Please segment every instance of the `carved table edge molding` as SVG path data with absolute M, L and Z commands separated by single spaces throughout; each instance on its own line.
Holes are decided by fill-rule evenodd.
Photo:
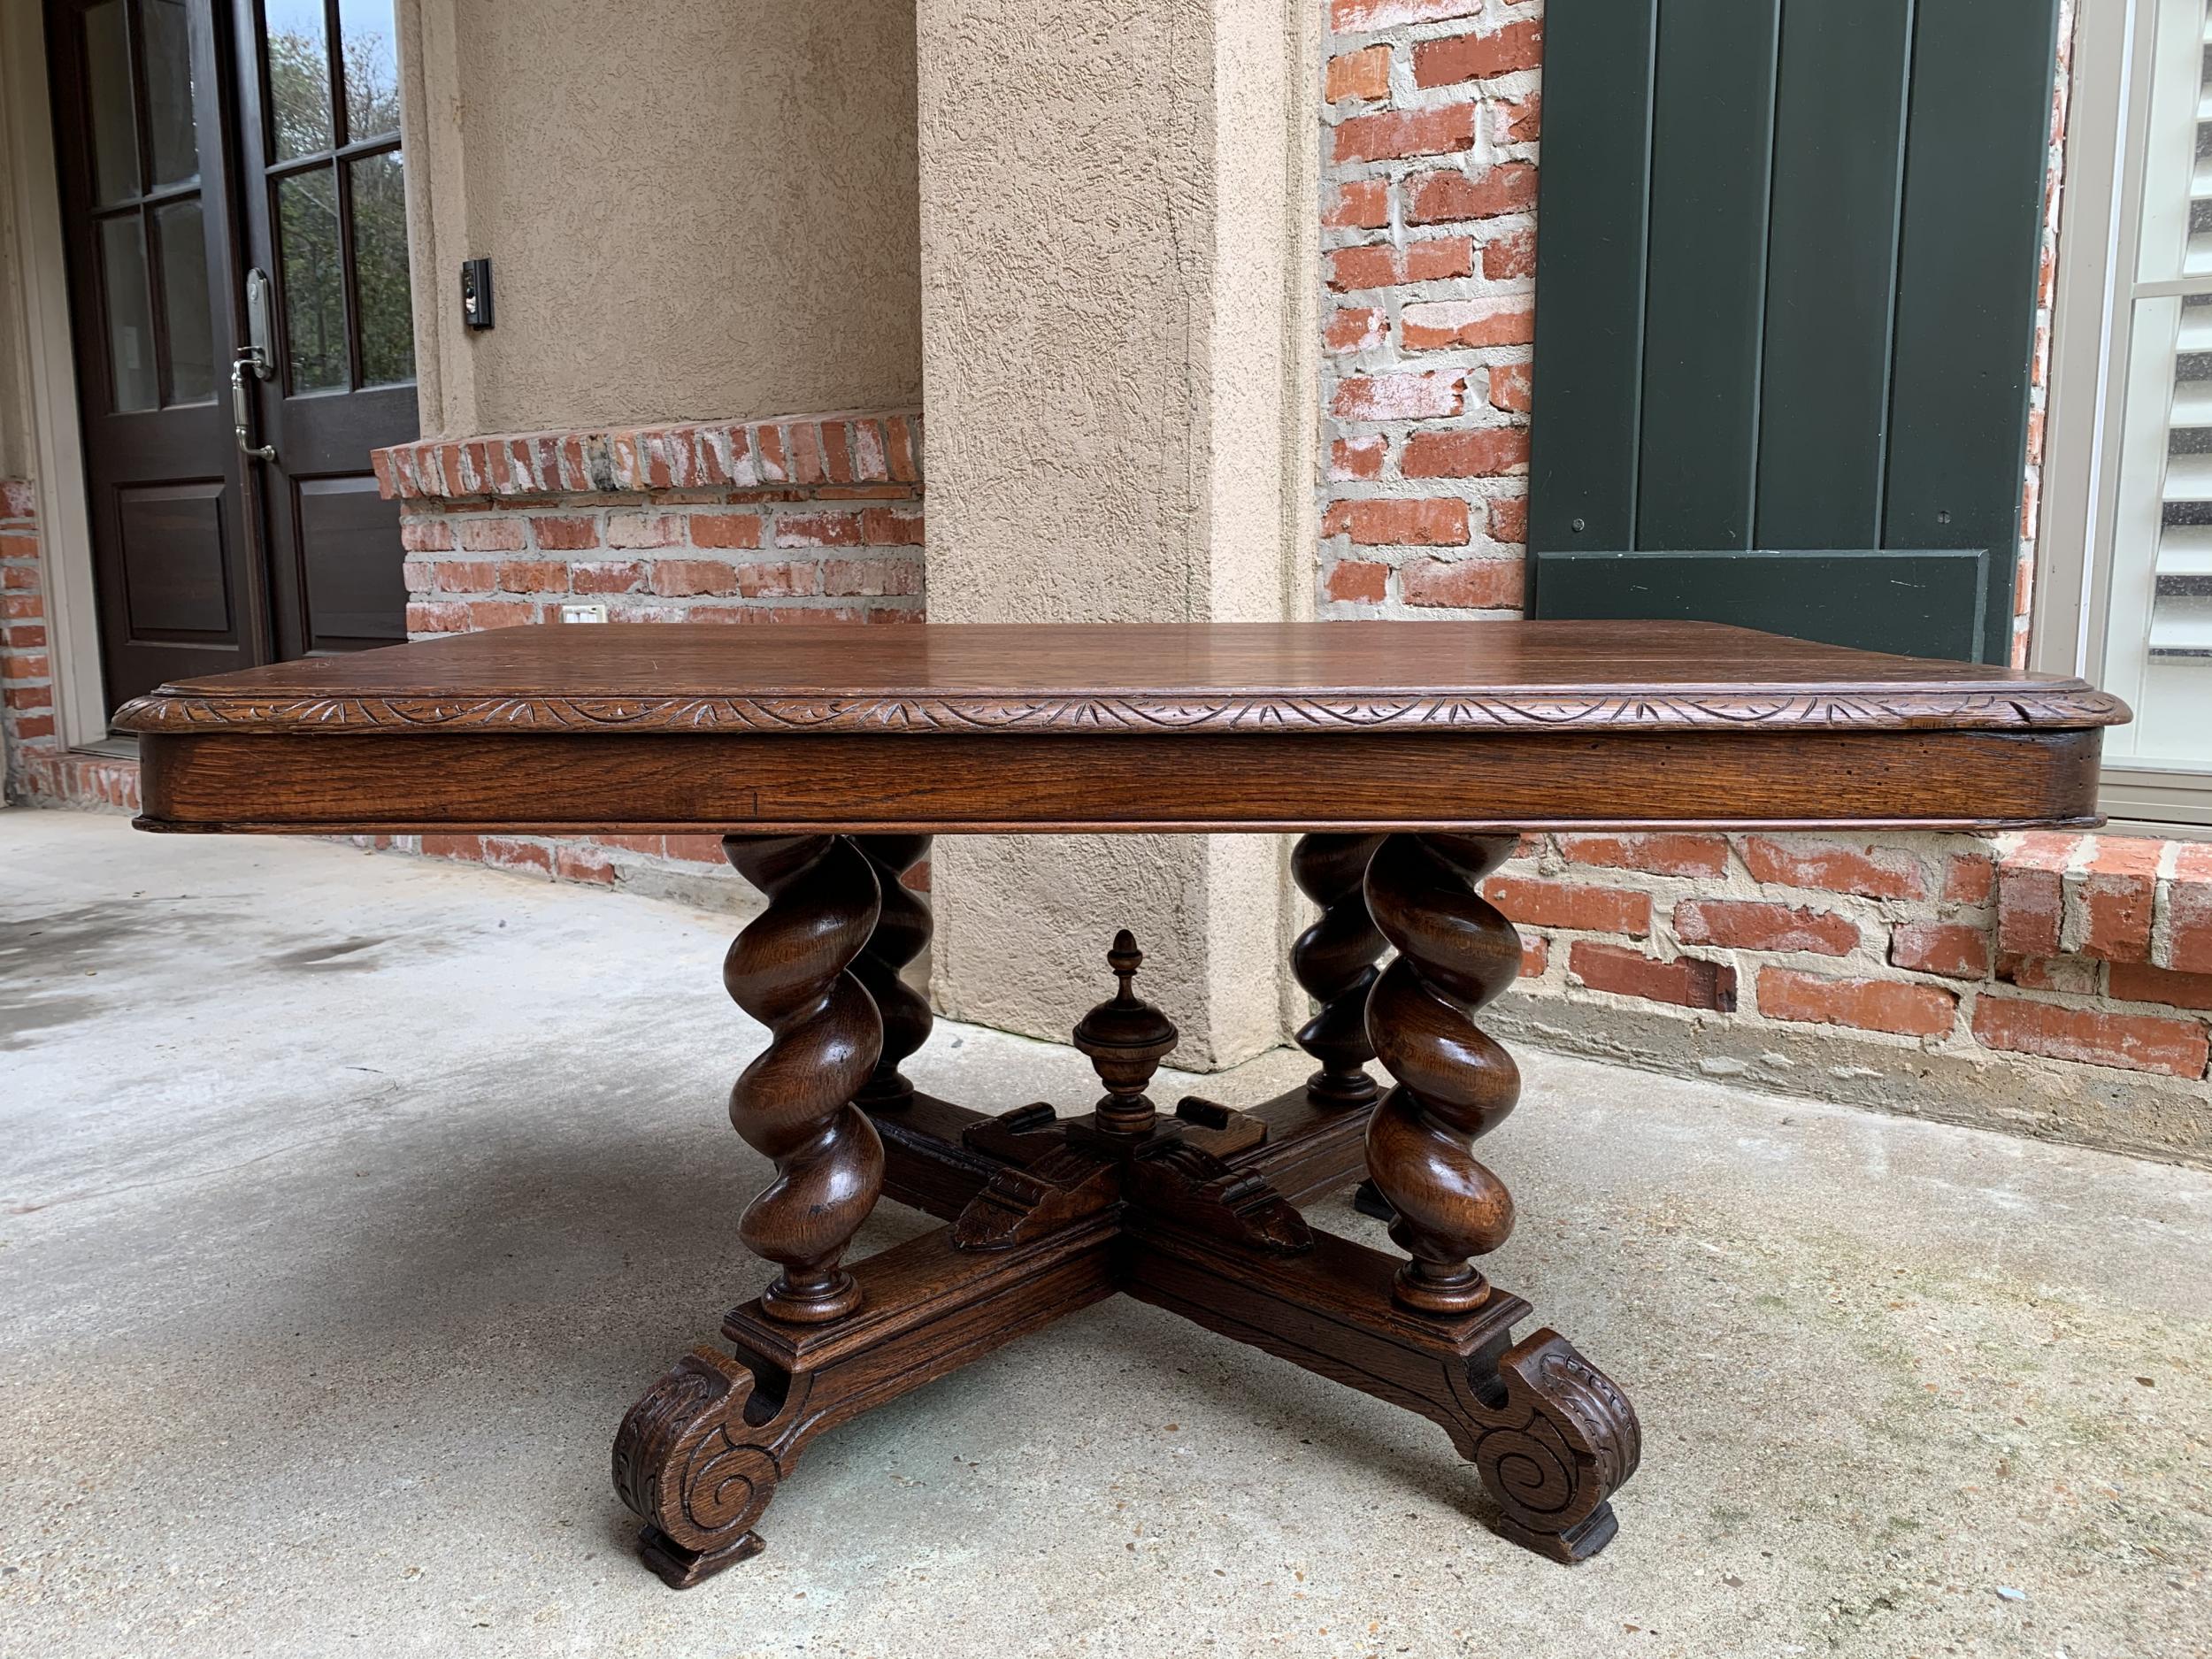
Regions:
M 1424 695 L 1275 692 L 1115 694 L 818 696 L 420 696 L 214 695 L 165 685 L 124 705 L 112 720 L 116 729 L 135 733 L 542 730 L 789 733 L 883 732 L 948 733 L 1178 733 L 1486 730 L 1943 729 L 2055 730 L 2118 725 L 2130 717 L 2122 700 L 2078 682 L 1978 693 L 1915 687 L 1842 693 L 1763 694 L 1721 688 L 1651 695 L 1527 691 Z

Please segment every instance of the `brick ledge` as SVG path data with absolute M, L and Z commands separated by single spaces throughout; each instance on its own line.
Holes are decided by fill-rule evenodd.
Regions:
M 749 488 L 770 485 L 813 486 L 920 482 L 922 476 L 922 416 L 917 409 L 800 415 L 755 421 L 685 422 L 645 426 L 540 431 L 419 442 L 373 451 L 372 461 L 384 497 L 402 500 L 444 500 L 691 488 Z
M 19 795 L 27 804 L 103 811 L 134 813 L 140 810 L 139 763 L 134 757 L 29 747 L 17 758 L 13 779 Z
M 1998 839 L 1998 949 L 2008 958 L 2044 959 L 2068 956 L 2193 974 L 2212 974 L 2212 843 L 2155 840 L 2130 836 L 2027 832 Z

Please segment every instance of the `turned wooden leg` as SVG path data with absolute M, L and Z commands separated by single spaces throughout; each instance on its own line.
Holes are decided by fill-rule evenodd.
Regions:
M 1300 837 L 1292 854 L 1292 874 L 1302 893 L 1322 908 L 1319 918 L 1299 935 L 1291 950 L 1293 972 L 1299 984 L 1319 1005 L 1317 1013 L 1295 1034 L 1298 1044 L 1322 1064 L 1308 1080 L 1307 1097 L 1324 1110 L 1372 1107 L 1381 1091 L 1363 1066 L 1375 1054 L 1366 1031 L 1366 1005 L 1386 941 L 1368 911 L 1363 887 L 1368 864 L 1385 836 L 1313 832 Z M 1352 1200 L 1355 1210 L 1386 1222 L 1394 1217 L 1371 1179 L 1361 1181 Z
M 1366 1030 L 1366 1004 L 1386 941 L 1371 918 L 1363 889 L 1368 865 L 1385 836 L 1317 833 L 1301 836 L 1292 854 L 1292 874 L 1302 893 L 1321 907 L 1320 917 L 1299 935 L 1291 950 L 1292 971 L 1301 987 L 1320 1005 L 1315 1015 L 1296 1033 L 1296 1041 L 1322 1067 L 1309 1079 L 1308 1095 L 1318 1105 L 1350 1108 L 1372 1104 L 1381 1091 L 1363 1067 L 1376 1054 Z
M 1377 980 L 1368 1002 L 1368 1033 L 1395 1084 L 1370 1122 L 1366 1145 L 1369 1175 L 1394 1214 L 1390 1236 L 1414 1258 L 1398 1275 L 1394 1295 L 1403 1305 L 1430 1313 L 1462 1313 L 1479 1306 L 1490 1293 L 1487 1281 L 1469 1259 L 1498 1248 L 1513 1226 L 1512 1200 L 1502 1182 L 1471 1154 L 1471 1142 L 1504 1119 L 1518 1099 L 1519 1072 L 1509 1055 L 1475 1024 L 1474 1012 L 1515 982 L 1522 958 L 1519 935 L 1508 918 L 1473 892 L 1473 885 L 1513 853 L 1516 837 L 1401 833 L 1388 836 L 1369 864 L 1364 892 L 1372 918 L 1400 956 Z
M 770 1046 L 744 1070 L 729 1095 L 731 1123 L 749 1144 L 775 1161 L 776 1176 L 744 1211 L 739 1232 L 747 1247 L 782 1269 L 761 1299 L 774 1317 L 803 1324 L 826 1323 L 852 1311 L 861 1302 L 860 1286 L 839 1263 L 844 1248 L 873 1208 L 884 1181 L 884 1150 L 875 1128 L 851 1102 L 877 1064 L 885 1030 L 875 1001 L 850 969 L 877 928 L 881 906 L 875 867 L 848 836 L 725 837 L 725 855 L 745 879 L 769 899 L 767 909 L 742 930 L 726 957 L 724 981 L 733 1000 L 770 1029 Z
M 881 897 L 877 926 L 851 971 L 875 1000 L 882 1022 L 881 1052 L 872 1074 L 857 1094 L 860 1104 L 879 1110 L 911 1101 L 915 1087 L 898 1067 L 926 1041 L 934 1020 L 928 1001 L 901 977 L 902 971 L 927 948 L 933 931 L 931 912 L 924 897 L 903 885 L 902 878 L 927 855 L 933 837 L 926 833 L 852 836 L 853 842 L 875 869 Z

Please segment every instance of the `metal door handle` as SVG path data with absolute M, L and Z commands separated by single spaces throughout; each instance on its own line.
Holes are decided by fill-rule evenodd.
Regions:
M 230 374 L 234 435 L 240 451 L 248 457 L 265 461 L 276 460 L 276 453 L 271 446 L 252 444 L 251 411 L 245 378 L 250 372 L 258 377 L 263 373 L 260 355 L 257 348 L 249 347 L 240 350 L 233 363 Z

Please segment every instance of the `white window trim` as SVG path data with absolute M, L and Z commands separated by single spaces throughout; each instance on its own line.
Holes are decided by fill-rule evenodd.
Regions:
M 2132 269 L 2143 128 L 2149 119 L 2148 65 L 2156 0 L 2082 0 L 2073 44 L 2042 494 L 2031 644 L 2032 667 L 2102 681 L 2107 557 L 2116 520 L 2128 345 L 2123 273 Z M 2104 766 L 2101 805 L 2116 827 L 2173 836 L 2212 839 L 2212 778 L 2198 772 L 2133 764 L 2122 760 Z
M 44 603 L 59 739 L 72 749 L 101 742 L 108 732 L 58 181 L 47 85 L 47 58 L 40 0 L 0 0 L 0 118 L 8 123 L 4 146 L 15 210 L 15 233 L 34 464 Z

